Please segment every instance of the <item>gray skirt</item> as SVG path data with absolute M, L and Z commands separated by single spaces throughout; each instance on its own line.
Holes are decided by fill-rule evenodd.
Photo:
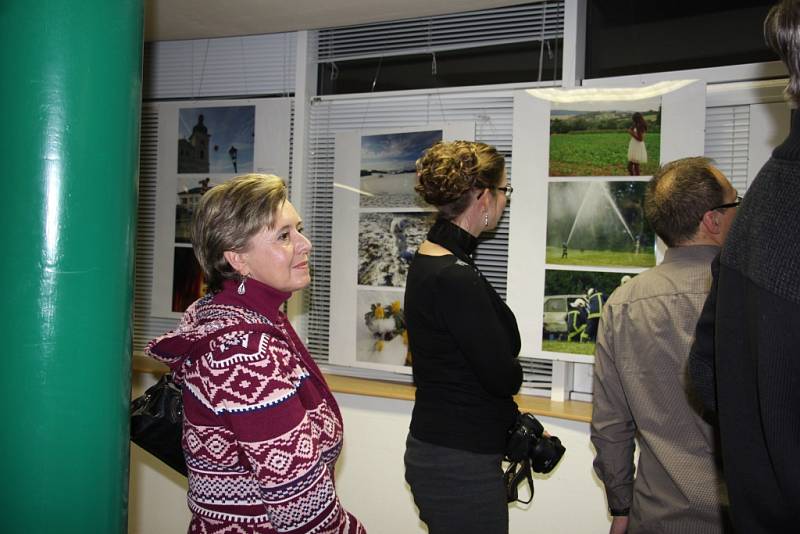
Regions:
M 440 446 L 417 440 L 409 434 L 406 442 L 405 463 L 405 476 L 419 511 L 420 518 L 427 526 L 430 534 L 508 534 L 508 509 L 503 482 L 502 454 L 482 454 Z

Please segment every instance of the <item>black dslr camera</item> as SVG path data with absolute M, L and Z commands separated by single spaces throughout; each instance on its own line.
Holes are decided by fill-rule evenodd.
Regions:
M 504 476 L 508 502 L 517 501 L 517 487 L 523 478 L 527 478 L 533 499 L 533 483 L 530 469 L 538 473 L 549 473 L 558 463 L 565 452 L 565 448 L 556 436 L 543 436 L 544 429 L 541 423 L 530 413 L 520 413 L 515 424 L 510 430 L 506 446 L 505 459 L 511 463 Z

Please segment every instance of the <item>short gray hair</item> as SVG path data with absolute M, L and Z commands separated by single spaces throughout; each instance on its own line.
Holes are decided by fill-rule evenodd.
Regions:
M 283 179 L 274 175 L 248 174 L 236 178 L 214 187 L 202 196 L 193 218 L 191 232 L 191 239 L 195 255 L 202 269 L 209 292 L 219 292 L 225 279 L 237 279 L 239 275 L 224 257 L 224 251 L 242 251 L 246 249 L 250 238 L 265 228 L 272 228 L 276 215 L 287 199 L 287 188 Z

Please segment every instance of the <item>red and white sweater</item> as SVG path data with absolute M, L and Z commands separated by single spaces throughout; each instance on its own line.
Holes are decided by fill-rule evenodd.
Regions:
M 245 295 L 238 295 L 235 281 L 226 281 L 222 291 L 197 300 L 185 313 L 178 328 L 148 343 L 146 353 L 170 366 L 177 382 L 183 386 L 184 416 L 182 445 L 188 469 L 188 503 L 192 516 L 189 533 L 365 533 L 358 520 L 343 509 L 335 493 L 334 466 L 342 447 L 343 427 L 339 408 L 321 373 L 279 307 L 290 295 L 248 278 Z

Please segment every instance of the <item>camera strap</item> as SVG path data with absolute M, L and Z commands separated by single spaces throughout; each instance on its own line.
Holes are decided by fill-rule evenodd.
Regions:
M 534 490 L 532 474 L 532 469 L 529 458 L 526 458 L 520 462 L 512 462 L 506 470 L 504 474 L 504 480 L 507 498 L 507 503 L 518 501 L 524 504 L 528 504 L 532 501 L 534 494 Z M 530 498 L 526 501 L 518 499 L 518 486 L 526 477 L 530 491 Z

